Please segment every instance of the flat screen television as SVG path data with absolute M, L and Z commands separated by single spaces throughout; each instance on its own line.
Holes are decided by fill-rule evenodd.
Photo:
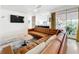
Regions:
M 24 19 L 23 21 L 24 17 L 22 16 L 14 15 L 10 15 L 10 22 L 13 23 L 24 23 Z

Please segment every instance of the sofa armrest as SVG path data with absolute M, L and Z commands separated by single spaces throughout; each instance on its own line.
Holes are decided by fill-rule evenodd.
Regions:
M 60 49 L 58 53 L 61 54 L 65 54 L 67 49 L 67 35 L 65 34 L 61 45 L 60 48 Z

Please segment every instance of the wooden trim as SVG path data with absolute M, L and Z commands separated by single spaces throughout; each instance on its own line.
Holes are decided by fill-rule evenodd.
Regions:
M 78 9 L 78 27 L 77 36 L 77 40 L 79 43 L 79 7 Z
M 52 13 L 51 16 L 51 28 L 56 29 L 56 13 Z

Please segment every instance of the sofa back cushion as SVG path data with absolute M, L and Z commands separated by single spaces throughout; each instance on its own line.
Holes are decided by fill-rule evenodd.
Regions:
M 46 46 L 44 42 L 41 43 L 32 49 L 25 54 L 40 54 L 41 52 L 45 47 Z
M 62 42 L 64 35 L 65 34 L 61 32 L 61 34 L 60 32 L 57 36 L 57 39 L 61 42 Z
M 42 54 L 58 54 L 58 53 L 60 46 L 61 43 L 57 40 L 52 40 L 45 48 L 41 53 Z
M 37 27 L 33 29 L 35 30 L 34 31 L 45 33 L 46 33 L 50 30 L 46 28 Z
M 50 36 L 51 35 L 57 34 L 59 30 L 54 29 L 50 29 L 49 32 Z
M 47 34 L 51 35 L 56 34 L 58 30 L 54 29 L 45 28 L 37 27 L 33 29 L 35 30 L 33 31 L 35 31 Z
M 56 39 L 57 36 L 56 35 L 52 35 L 46 42 L 46 45 L 48 45 L 51 41 Z

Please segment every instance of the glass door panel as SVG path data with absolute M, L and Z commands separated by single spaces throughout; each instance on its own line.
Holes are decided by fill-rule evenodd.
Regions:
M 70 12 L 72 13 L 67 13 L 67 24 L 66 29 L 68 37 L 72 38 L 76 38 L 77 33 L 78 21 L 78 12 Z
M 76 38 L 78 27 L 78 7 L 77 9 L 73 9 L 67 10 L 63 12 L 64 11 L 58 12 L 56 14 L 56 28 L 58 29 L 62 29 L 66 31 L 68 37 L 73 38 L 77 39 Z
M 66 28 L 66 14 L 62 13 L 64 14 L 60 14 L 56 15 L 56 27 L 57 29 L 61 29 L 65 31 L 67 30 L 65 30 Z

